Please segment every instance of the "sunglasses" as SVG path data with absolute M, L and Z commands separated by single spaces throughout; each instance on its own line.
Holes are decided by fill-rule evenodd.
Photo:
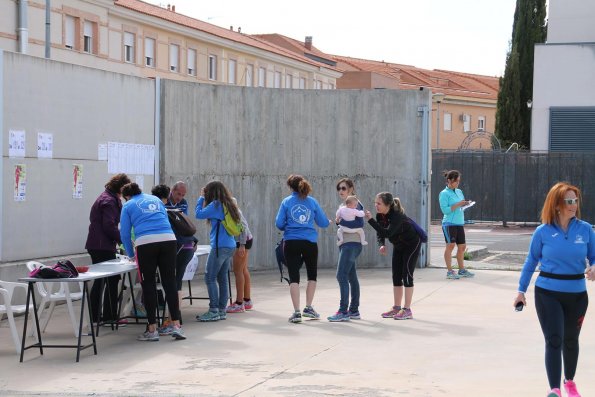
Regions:
M 563 202 L 568 205 L 578 204 L 578 198 L 571 198 L 567 199 L 563 199 Z
M 338 186 L 337 189 L 337 191 L 345 191 L 349 188 L 345 186 Z

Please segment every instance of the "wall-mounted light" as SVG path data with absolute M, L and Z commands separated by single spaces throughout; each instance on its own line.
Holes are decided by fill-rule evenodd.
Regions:
M 528 100 L 527 100 L 526 104 L 529 109 L 533 108 L 532 107 L 532 100 L 530 99 Z

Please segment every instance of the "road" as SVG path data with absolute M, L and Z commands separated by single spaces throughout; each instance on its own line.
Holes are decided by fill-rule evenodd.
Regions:
M 503 228 L 502 226 L 492 227 L 487 226 L 483 227 L 474 225 L 472 226 L 466 226 L 465 230 L 467 245 L 482 246 L 486 246 L 489 252 L 497 252 L 506 251 L 527 253 L 529 245 L 534 228 Z M 433 247 L 439 247 L 445 245 L 444 239 L 440 225 L 431 225 L 431 243 Z

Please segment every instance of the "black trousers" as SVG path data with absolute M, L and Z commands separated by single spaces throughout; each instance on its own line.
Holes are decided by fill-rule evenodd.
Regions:
M 95 280 L 92 287 L 89 298 L 91 303 L 92 317 L 95 321 L 113 321 L 117 320 L 118 294 L 118 287 L 121 277 L 119 275 Z M 100 250 L 87 250 L 90 256 L 93 264 L 117 258 L 115 252 Z M 101 312 L 99 309 L 101 302 L 102 292 L 103 290 L 103 309 Z M 104 290 L 104 286 L 107 282 L 107 284 Z M 99 317 L 102 312 L 102 318 Z
M 303 263 L 305 263 L 308 281 L 317 281 L 317 268 L 318 248 L 317 244 L 306 240 L 285 240 L 283 250 L 290 281 L 290 283 L 300 283 L 300 273 L 299 273 Z

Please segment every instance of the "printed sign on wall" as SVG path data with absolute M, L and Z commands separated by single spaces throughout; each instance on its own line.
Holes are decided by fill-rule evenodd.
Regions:
M 25 157 L 25 131 L 17 130 L 9 130 L 9 138 L 8 147 L 9 157 Z
M 38 133 L 38 137 L 37 150 L 38 158 L 53 158 L 53 133 Z
M 14 201 L 25 201 L 26 195 L 26 164 L 15 164 L 14 167 Z
M 75 199 L 81 199 L 83 190 L 83 165 L 79 164 L 73 164 L 73 196 L 71 196 Z

